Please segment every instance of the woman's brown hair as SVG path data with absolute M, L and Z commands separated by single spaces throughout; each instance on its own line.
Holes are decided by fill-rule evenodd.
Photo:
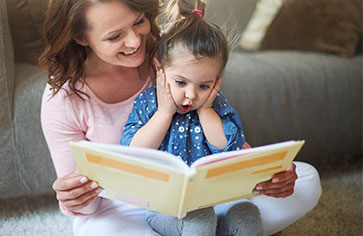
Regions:
M 180 46 L 193 54 L 197 59 L 205 57 L 212 58 L 218 58 L 221 62 L 222 71 L 227 63 L 229 56 L 229 44 L 222 30 L 216 25 L 204 19 L 203 17 L 206 5 L 202 0 L 171 0 L 168 5 L 166 13 L 168 14 L 169 23 L 165 27 L 165 31 L 159 42 L 158 55 L 158 59 L 161 66 L 165 66 L 169 64 L 173 58 L 171 54 L 172 50 L 176 45 Z
M 77 37 L 80 38 L 84 37 L 84 34 L 87 29 L 87 23 L 85 17 L 85 12 L 87 8 L 95 4 L 101 4 L 110 1 L 117 1 L 115 0 L 49 0 L 45 23 L 43 27 L 43 35 L 44 49 L 39 59 L 39 64 L 42 69 L 48 71 L 47 83 L 50 85 L 54 97 L 67 81 L 71 90 L 80 97 L 83 92 L 76 88 L 76 85 L 84 75 L 85 71 L 85 62 L 87 58 L 87 48 L 78 44 L 73 39 Z M 159 28 L 156 22 L 157 17 L 164 1 L 154 0 L 117 0 L 127 5 L 132 10 L 139 12 L 144 12 L 146 17 L 149 19 L 151 28 L 149 37 L 146 46 L 149 61 L 154 61 L 152 60 L 157 50 L 157 45 L 159 38 Z

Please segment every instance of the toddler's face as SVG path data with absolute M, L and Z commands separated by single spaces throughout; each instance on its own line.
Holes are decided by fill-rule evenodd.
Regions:
M 177 107 L 177 113 L 184 114 L 192 110 L 195 110 L 201 107 L 207 100 L 217 79 L 220 75 L 221 62 L 215 58 L 207 58 L 197 59 L 190 53 L 184 52 L 173 57 L 171 64 L 164 68 L 166 76 L 166 80 L 170 85 L 171 94 Z

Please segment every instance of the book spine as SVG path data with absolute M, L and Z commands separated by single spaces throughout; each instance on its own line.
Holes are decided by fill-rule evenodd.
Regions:
M 188 208 L 188 205 L 190 200 L 192 187 L 194 182 L 194 176 L 195 174 L 191 175 L 186 175 L 185 177 L 183 186 L 181 200 L 180 198 L 179 210 L 177 214 L 177 217 L 180 219 L 184 218 L 186 216 Z

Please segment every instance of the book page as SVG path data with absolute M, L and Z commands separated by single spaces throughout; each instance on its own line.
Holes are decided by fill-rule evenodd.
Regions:
M 182 160 L 174 155 L 163 151 L 152 149 L 132 147 L 119 145 L 98 143 L 86 141 L 80 141 L 79 144 L 87 146 L 89 148 L 93 148 L 102 149 L 102 150 L 131 156 L 131 158 L 136 158 L 143 161 L 150 162 L 156 164 L 165 166 L 176 170 L 180 170 L 184 172 L 189 172 L 190 170 L 189 166 Z
M 189 205 L 189 209 L 196 209 L 245 198 L 253 197 L 252 191 L 256 184 L 270 179 L 275 174 L 279 172 L 285 171 L 296 155 L 304 143 L 304 141 L 294 141 L 276 144 L 226 153 L 217 157 L 207 158 L 207 162 L 199 163 L 195 168 L 197 172 L 195 176 L 191 199 Z
M 211 164 L 211 163 L 223 161 L 228 159 L 240 157 L 240 156 L 249 154 L 253 152 L 258 152 L 266 150 L 280 148 L 289 146 L 300 141 L 285 141 L 287 142 L 283 142 L 272 144 L 256 147 L 251 148 L 247 149 L 243 149 L 239 150 L 220 153 L 209 155 L 199 159 L 194 162 L 191 166 L 191 168 L 194 168 L 199 167 L 205 165 Z
M 174 156 L 167 153 L 150 149 L 143 149 L 107 144 L 99 144 L 82 141 L 83 142 L 71 143 L 72 148 L 79 173 L 98 183 L 104 190 L 101 196 L 111 199 L 171 215 L 177 216 L 180 212 L 181 205 L 188 176 L 196 171 L 191 169 L 185 164 L 175 164 L 180 161 L 167 161 L 171 159 L 177 160 Z

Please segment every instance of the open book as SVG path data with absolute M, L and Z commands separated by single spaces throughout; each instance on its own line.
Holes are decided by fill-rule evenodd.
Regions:
M 187 166 L 182 159 L 166 152 L 152 149 L 130 147 L 112 144 L 103 144 L 85 141 L 70 142 L 73 151 L 79 173 L 98 183 L 103 189 L 100 196 L 116 200 L 181 218 L 185 216 L 187 212 L 235 200 L 252 197 L 252 191 L 256 184 L 269 179 L 276 173 L 286 170 L 303 145 L 305 141 L 289 141 L 248 149 L 215 154 L 203 157 L 194 162 L 191 167 Z

